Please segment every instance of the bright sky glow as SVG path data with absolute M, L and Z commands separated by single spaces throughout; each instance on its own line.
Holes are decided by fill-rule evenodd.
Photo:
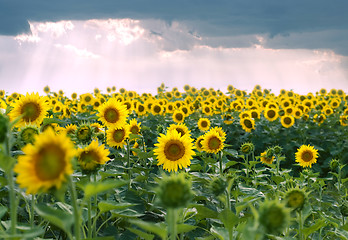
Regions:
M 41 91 L 46 84 L 54 91 L 61 89 L 68 93 L 75 92 L 81 93 L 90 92 L 96 87 L 105 92 L 106 87 L 111 86 L 121 87 L 139 92 L 154 92 L 163 81 L 169 87 L 183 87 L 184 83 L 196 87 L 212 87 L 216 89 L 226 90 L 227 85 L 231 84 L 237 88 L 250 91 L 257 84 L 270 89 L 276 94 L 283 88 L 288 90 L 292 89 L 299 93 L 314 92 L 322 88 L 348 89 L 348 58 L 328 49 L 291 49 L 283 48 L 273 49 L 268 46 L 270 41 L 276 42 L 278 38 L 269 38 L 261 34 L 242 35 L 224 38 L 223 41 L 240 42 L 250 42 L 246 47 L 223 47 L 216 44 L 222 38 L 206 37 L 192 30 L 183 22 L 175 21 L 169 24 L 161 20 L 136 20 L 128 18 L 124 19 L 114 19 L 47 22 L 30 22 L 31 33 L 14 36 L 0 36 L 0 74 L 1 88 L 11 92 L 20 92 Z

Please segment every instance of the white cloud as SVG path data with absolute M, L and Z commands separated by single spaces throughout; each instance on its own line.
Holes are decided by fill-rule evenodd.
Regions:
M 72 45 L 68 44 L 68 45 L 57 44 L 53 45 L 58 48 L 62 48 L 72 52 L 81 57 L 90 58 L 100 58 L 100 55 L 95 54 L 86 50 L 87 49 L 80 49 Z

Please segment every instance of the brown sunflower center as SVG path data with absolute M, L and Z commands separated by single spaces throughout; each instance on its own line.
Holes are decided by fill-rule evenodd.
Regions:
M 118 143 L 122 142 L 124 139 L 125 135 L 125 131 L 122 129 L 116 129 L 113 134 L 113 140 Z
M 244 125 L 248 128 L 251 129 L 253 127 L 252 123 L 249 119 L 245 119 L 244 121 Z
M 303 161 L 308 162 L 312 160 L 313 158 L 313 153 L 311 151 L 307 150 L 306 150 L 302 153 L 301 158 Z
M 89 103 L 92 99 L 90 96 L 86 96 L 84 100 L 85 100 L 85 102 Z
M 138 110 L 139 112 L 143 112 L 145 109 L 143 105 L 139 105 Z
M 130 129 L 130 132 L 133 134 L 138 134 L 139 130 L 139 127 L 137 125 L 133 125 Z
M 83 169 L 90 170 L 94 169 L 96 165 L 96 164 L 100 164 L 100 159 L 98 154 L 94 151 L 85 151 L 83 152 L 82 152 L 78 160 L 80 165 Z
M 208 145 L 209 149 L 214 150 L 216 150 L 220 148 L 222 142 L 218 137 L 214 136 L 210 138 L 208 142 Z
M 24 104 L 21 110 L 21 114 L 24 114 L 24 116 L 23 118 L 25 122 L 35 121 L 40 115 L 40 107 L 37 103 L 31 102 L 27 102 L 29 103 Z
M 164 149 L 164 153 L 167 159 L 168 159 L 171 161 L 176 161 L 183 157 L 185 153 L 185 148 L 181 141 L 175 140 L 169 140 L 165 145 Z
M 181 121 L 183 118 L 183 114 L 181 113 L 177 113 L 175 116 L 175 118 L 179 121 Z
M 37 175 L 40 180 L 45 181 L 53 180 L 59 178 L 59 177 L 64 170 L 66 165 L 66 161 L 65 160 L 66 154 L 63 149 L 62 150 L 59 146 L 52 144 L 51 145 L 45 146 L 40 149 L 36 156 L 35 163 L 34 167 Z
M 202 121 L 201 123 L 201 127 L 206 128 L 208 126 L 208 122 L 206 121 Z
M 119 119 L 119 113 L 116 109 L 112 108 L 109 108 L 105 110 L 104 115 L 105 120 L 110 123 L 116 123 Z
M 182 136 L 185 135 L 185 132 L 182 128 L 178 127 L 174 129 Z
M 271 118 L 275 117 L 275 111 L 274 110 L 271 110 L 267 111 L 267 115 L 270 119 Z
M 157 105 L 155 106 L 154 107 L 154 112 L 156 113 L 160 113 L 161 111 L 161 107 Z
M 286 117 L 284 118 L 284 122 L 287 126 L 288 125 L 292 123 L 292 119 L 290 117 Z

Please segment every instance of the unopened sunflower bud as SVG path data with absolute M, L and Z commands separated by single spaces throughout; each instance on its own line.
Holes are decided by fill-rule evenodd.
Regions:
M 245 144 L 244 142 L 240 148 L 240 150 L 243 154 L 247 155 L 252 153 L 255 149 L 255 148 L 254 144 L 250 142 L 246 142 Z
M 267 201 L 261 204 L 260 208 L 259 209 L 259 221 L 260 225 L 264 227 L 266 233 L 269 234 L 278 234 L 283 232 L 283 231 L 288 225 L 290 221 L 290 212 L 288 208 L 287 208 L 282 204 L 277 201 L 273 200 L 275 201 Z
M 301 210 L 307 200 L 307 196 L 304 190 L 298 188 L 294 188 L 287 191 L 285 198 L 286 198 L 286 206 L 294 210 Z
M 337 170 L 340 164 L 339 160 L 335 159 L 332 159 L 330 162 L 330 169 L 335 172 L 337 172 Z
M 191 188 L 191 181 L 185 178 L 184 174 L 178 173 L 180 174 L 173 174 L 169 176 L 164 176 L 162 180 L 161 180 L 157 189 L 157 193 L 160 201 L 165 208 L 175 208 L 186 207 L 193 195 Z
M 282 151 L 282 147 L 281 147 L 278 145 L 277 145 L 273 147 L 274 154 L 279 155 Z

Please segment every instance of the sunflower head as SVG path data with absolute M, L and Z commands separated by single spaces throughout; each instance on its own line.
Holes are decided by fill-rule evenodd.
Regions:
M 247 118 L 240 119 L 240 123 L 243 129 L 247 132 L 251 132 L 252 129 L 255 129 L 255 121 L 252 119 L 247 117 Z
M 77 156 L 78 162 L 83 172 L 93 172 L 97 170 L 100 166 L 104 164 L 109 160 L 108 156 L 109 154 L 109 150 L 104 148 L 106 147 L 103 144 L 99 146 L 98 141 L 94 140 L 89 145 L 82 149 L 79 149 L 78 152 Z
M 254 153 L 255 148 L 254 144 L 250 142 L 246 142 L 242 144 L 240 148 L 240 150 L 243 154 L 248 155 L 252 153 L 253 151 Z
M 288 207 L 294 210 L 301 210 L 306 202 L 307 200 L 307 196 L 306 192 L 302 189 L 296 188 L 292 188 L 294 189 L 289 189 L 285 194 L 285 199 L 287 207 Z
M 295 155 L 296 162 L 297 162 L 303 167 L 310 167 L 311 169 L 312 164 L 316 163 L 317 162 L 318 154 L 318 150 L 314 149 L 314 147 L 309 145 L 302 145 L 297 151 Z
M 190 179 L 187 179 L 183 173 L 173 174 L 169 176 L 164 176 L 160 180 L 158 188 L 156 189 L 157 195 L 162 205 L 166 208 L 175 208 L 186 207 L 188 203 L 189 203 L 193 196 L 192 188 Z
M 211 122 L 210 121 L 208 118 L 200 118 L 198 121 L 198 128 L 203 131 L 207 131 L 210 127 Z
M 332 159 L 330 162 L 330 167 L 331 171 L 336 172 L 338 172 L 338 170 L 340 167 L 340 161 L 337 159 Z
M 22 128 L 21 129 L 19 133 L 20 139 L 23 143 L 28 144 L 28 143 L 33 144 L 35 139 L 35 136 L 39 134 L 39 129 L 34 125 L 29 125 Z
M 115 128 L 120 127 L 126 124 L 126 120 L 129 114 L 126 106 L 115 98 L 111 98 L 106 102 L 99 107 L 97 116 L 99 116 L 99 119 L 104 125 Z
M 204 135 L 202 135 L 198 137 L 195 142 L 195 146 L 198 151 L 201 152 L 203 151 L 202 140 L 204 139 L 203 136 Z
M 162 134 L 160 136 L 158 139 L 158 143 L 155 144 L 154 154 L 157 156 L 158 162 L 157 166 L 163 164 L 163 168 L 168 171 L 177 171 L 179 167 L 181 169 L 190 166 L 191 160 L 195 154 L 193 150 L 194 148 L 192 140 L 188 134 L 181 136 L 179 132 L 175 131 L 168 131 L 166 135 Z
M 35 136 L 34 144 L 27 144 L 23 149 L 24 155 L 18 157 L 18 161 L 13 170 L 18 174 L 17 181 L 21 188 L 27 188 L 26 192 L 29 194 L 35 194 L 41 191 L 47 192 L 52 188 L 60 189 L 62 183 L 66 181 L 66 176 L 72 174 L 73 172 L 71 161 L 76 152 L 73 144 L 65 134 L 56 135 L 54 131 L 49 129 L 39 135 Z
M 264 229 L 267 234 L 279 234 L 283 232 L 283 231 L 288 225 L 290 221 L 290 210 L 276 200 L 270 201 L 271 200 L 267 200 L 261 204 L 258 213 L 259 211 L 259 222 L 261 226 L 263 226 Z
M 223 150 L 224 146 L 224 143 L 225 139 L 221 137 L 219 133 L 216 130 L 212 129 L 210 131 L 206 133 L 203 137 L 202 144 L 203 150 L 208 153 L 217 153 Z
M 117 128 L 111 128 L 107 130 L 107 144 L 112 147 L 122 148 L 126 143 L 126 139 L 129 137 L 129 133 L 130 134 L 128 125 L 124 125 L 123 127 Z
M 270 148 L 268 149 L 262 153 L 261 152 L 260 160 L 262 163 L 271 164 L 272 164 L 275 159 L 275 157 L 273 155 L 272 151 L 270 149 L 272 148 Z
M 90 125 L 88 124 L 81 124 L 81 125 L 77 127 L 75 134 L 76 140 L 79 142 L 84 144 L 90 142 L 92 139 L 93 131 Z

